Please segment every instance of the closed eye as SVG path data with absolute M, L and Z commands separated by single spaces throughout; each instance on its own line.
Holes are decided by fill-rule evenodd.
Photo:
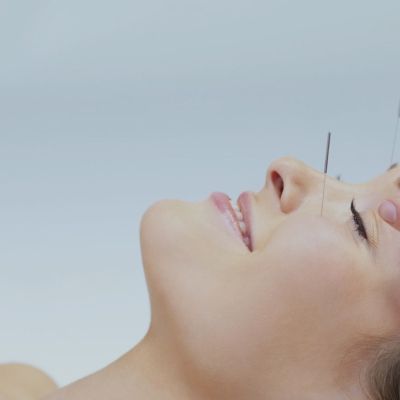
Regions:
M 370 244 L 369 238 L 366 230 L 364 222 L 360 214 L 356 209 L 354 203 L 354 198 L 351 202 L 350 209 L 353 215 L 353 219 L 356 230 L 359 235 L 363 238 Z

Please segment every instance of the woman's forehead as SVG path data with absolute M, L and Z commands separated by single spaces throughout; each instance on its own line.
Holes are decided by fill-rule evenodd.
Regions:
M 387 196 L 392 195 L 400 196 L 400 163 L 396 162 L 389 166 L 386 170 L 375 176 L 363 182 L 359 183 L 350 183 L 350 185 L 354 185 L 366 189 L 368 193 L 372 191 L 377 193 L 376 194 L 385 192 Z
M 387 170 L 386 172 L 390 171 L 390 170 L 394 169 L 400 165 L 397 163 L 393 163 Z
M 391 180 L 395 181 L 399 179 L 400 177 L 400 164 L 396 162 L 396 163 L 391 164 L 381 175 L 377 176 L 377 178 L 382 178 L 386 179 L 388 178 Z
M 394 163 L 381 175 L 377 177 L 376 176 L 377 180 L 373 179 L 374 182 L 381 181 L 382 184 L 386 187 L 391 187 L 395 189 L 396 191 L 396 195 L 400 195 L 400 192 L 398 192 L 398 189 L 400 189 L 400 164 L 398 163 Z
M 390 180 L 398 187 L 400 187 L 400 164 L 398 163 L 394 163 L 388 168 L 384 174 L 385 175 L 390 176 Z

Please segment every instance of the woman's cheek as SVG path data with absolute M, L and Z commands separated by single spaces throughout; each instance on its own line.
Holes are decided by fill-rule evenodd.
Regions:
M 335 309 L 339 307 L 346 307 L 350 299 L 355 297 L 363 283 L 357 258 L 348 243 L 336 230 L 318 221 L 313 224 L 309 224 L 305 231 L 304 224 L 292 224 L 285 229 L 271 241 L 269 249 L 265 253 L 269 259 L 267 268 L 271 269 L 271 275 L 283 296 L 290 306 L 297 308 L 309 307 L 314 312 L 326 313 L 326 309 Z

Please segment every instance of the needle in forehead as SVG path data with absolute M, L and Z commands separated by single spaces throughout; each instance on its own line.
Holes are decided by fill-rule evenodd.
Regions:
M 327 138 L 326 152 L 324 169 L 324 173 L 323 190 L 322 196 L 321 211 L 321 217 L 323 213 L 324 198 L 325 196 L 325 186 L 327 173 L 329 156 L 330 146 L 331 134 L 329 131 Z
M 392 148 L 390 164 L 388 165 L 393 165 L 393 160 L 396 147 L 397 140 L 399 127 L 400 117 L 400 101 L 399 99 L 399 104 L 397 114 L 395 131 L 394 136 Z

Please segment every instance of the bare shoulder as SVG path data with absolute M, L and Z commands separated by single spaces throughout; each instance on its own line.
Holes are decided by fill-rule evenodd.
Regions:
M 10 363 L 8 364 L 0 364 L 0 400 L 19 399 L 37 399 L 57 389 L 57 386 L 55 382 L 49 375 L 37 368 L 27 364 Z

